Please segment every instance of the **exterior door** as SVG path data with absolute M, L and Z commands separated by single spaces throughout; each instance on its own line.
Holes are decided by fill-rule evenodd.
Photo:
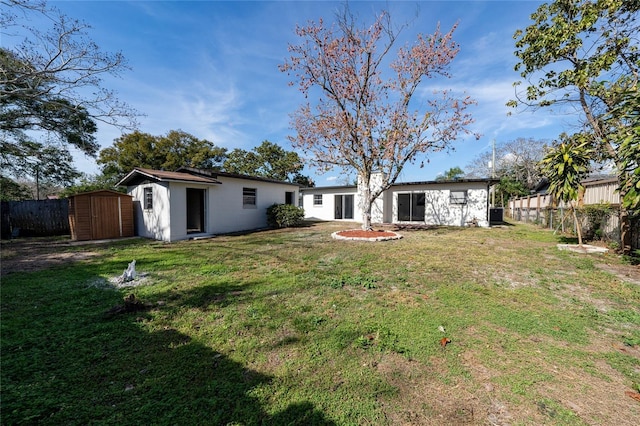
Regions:
M 102 239 L 117 238 L 121 236 L 121 222 L 119 202 L 119 197 L 92 196 L 91 199 L 91 229 L 92 239 Z
M 354 195 L 335 195 L 335 219 L 353 219 L 354 201 Z
M 397 221 L 425 221 L 425 193 L 405 193 L 403 194 L 398 194 L 398 206 Z
M 186 188 L 187 202 L 187 233 L 200 233 L 205 232 L 205 220 L 204 222 L 205 214 L 204 210 L 205 198 L 205 190 L 200 189 Z

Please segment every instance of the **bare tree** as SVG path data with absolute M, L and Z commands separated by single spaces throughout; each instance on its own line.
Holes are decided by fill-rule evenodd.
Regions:
M 467 96 L 458 97 L 449 90 L 439 90 L 426 97 L 416 91 L 425 78 L 449 77 L 449 66 L 460 48 L 452 39 L 456 26 L 444 34 L 438 27 L 432 35 L 417 34 L 415 43 L 397 48 L 396 58 L 389 58 L 396 43 L 400 30 L 394 29 L 388 12 L 384 11 L 378 15 L 372 25 L 359 27 L 347 4 L 342 13 L 336 16 L 336 24 L 329 27 L 321 20 L 295 29 L 302 42 L 288 47 L 291 55 L 279 69 L 289 74 L 306 97 L 317 97 L 315 104 L 305 103 L 292 117 L 292 123 L 298 135 L 290 138 L 293 145 L 312 157 L 314 164 L 322 170 L 336 168 L 356 170 L 359 178 L 359 190 L 363 197 L 363 229 L 370 229 L 372 202 L 394 183 L 405 165 L 428 153 L 449 149 L 451 144 L 463 133 L 471 133 L 467 127 L 473 121 L 466 108 L 475 102 Z M 371 176 L 377 173 L 382 179 L 373 186 Z
M 492 164 L 493 152 L 487 151 L 474 158 L 470 164 L 465 167 L 468 176 L 473 177 L 488 177 L 494 174 L 496 178 L 508 177 L 520 183 L 527 189 L 533 189 L 542 177 L 540 161 L 545 157 L 545 149 L 549 143 L 545 140 L 529 138 L 516 138 L 515 140 L 500 142 L 495 145 L 495 164 Z

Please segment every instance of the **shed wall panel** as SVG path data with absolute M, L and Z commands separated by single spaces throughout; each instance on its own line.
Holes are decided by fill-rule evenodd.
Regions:
M 106 190 L 104 191 L 96 191 L 88 193 L 78 194 L 69 199 L 69 222 L 71 230 L 71 236 L 73 240 L 86 240 L 134 236 L 133 209 L 132 198 L 127 195 Z

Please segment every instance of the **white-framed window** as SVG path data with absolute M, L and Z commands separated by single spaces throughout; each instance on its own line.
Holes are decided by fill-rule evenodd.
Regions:
M 146 187 L 145 186 L 143 195 L 144 195 L 143 201 L 144 203 L 144 209 L 149 210 L 153 209 L 153 188 L 151 187 Z
M 466 204 L 467 202 L 467 191 L 465 190 L 452 191 L 454 190 L 450 191 L 450 204 Z
M 257 189 L 255 188 L 245 188 L 247 187 L 243 188 L 243 207 L 255 207 L 257 204 Z
M 314 194 L 313 199 L 313 205 L 316 206 L 322 206 L 323 202 L 323 198 L 322 194 Z

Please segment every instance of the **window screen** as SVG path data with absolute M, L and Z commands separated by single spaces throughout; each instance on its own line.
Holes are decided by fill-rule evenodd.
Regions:
M 467 191 L 450 191 L 450 203 L 453 204 L 466 204 L 467 202 Z
M 257 194 L 257 190 L 254 188 L 243 188 L 243 206 L 255 206 L 256 204 Z
M 147 209 L 152 209 L 153 207 L 153 188 L 149 187 L 145 187 L 147 188 L 144 188 L 144 208 Z

